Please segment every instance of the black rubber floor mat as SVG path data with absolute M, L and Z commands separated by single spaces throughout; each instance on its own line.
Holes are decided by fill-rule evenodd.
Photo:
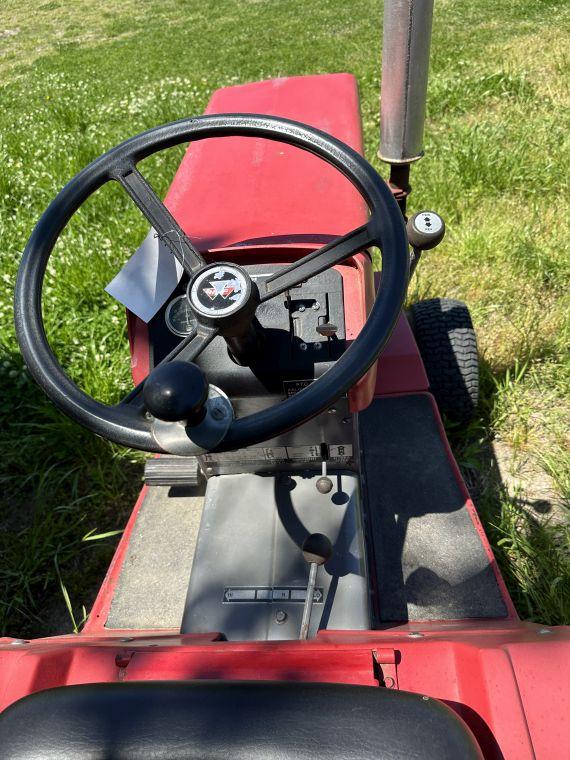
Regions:
M 379 615 L 378 623 L 443 619 L 506 617 L 507 610 L 488 557 L 466 507 L 464 498 L 447 456 L 429 398 L 423 394 L 375 400 L 368 409 L 358 415 L 363 475 L 363 494 L 372 547 L 372 571 L 376 573 Z

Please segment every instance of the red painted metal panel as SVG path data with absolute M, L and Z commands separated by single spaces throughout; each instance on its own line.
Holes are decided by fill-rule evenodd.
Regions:
M 473 731 L 488 760 L 567 757 L 570 746 L 570 725 L 566 719 L 568 708 L 568 679 L 570 663 L 570 631 L 566 628 L 552 628 L 545 636 L 540 626 L 512 621 L 471 621 L 458 624 L 404 625 L 387 630 L 363 632 L 327 631 L 310 642 L 236 642 L 208 641 L 208 636 L 136 636 L 125 639 L 81 635 L 42 640 L 18 647 L 0 640 L 0 668 L 3 674 L 0 710 L 28 693 L 60 685 L 128 680 L 220 678 L 224 679 L 271 679 L 349 683 L 377 686 L 380 671 L 392 686 L 443 700 L 459 713 Z M 376 671 L 372 665 L 374 659 L 378 664 Z M 423 635 L 416 637 L 420 626 Z
M 149 487 L 144 486 L 141 490 L 112 560 L 83 630 L 83 634 L 102 633 L 105 629 L 105 625 L 110 609 L 115 589 L 118 582 L 132 532 L 134 528 L 138 514 Z
M 367 218 L 366 205 L 349 181 L 323 161 L 295 147 L 263 139 L 232 137 L 201 141 L 189 147 L 165 199 L 170 210 L 198 248 L 203 251 L 234 245 L 242 241 L 286 243 L 301 242 L 321 243 L 361 225 Z M 231 112 L 275 115 L 303 122 L 334 135 L 362 153 L 362 139 L 357 85 L 353 76 L 346 74 L 326 75 L 275 79 L 222 89 L 214 93 L 206 110 L 208 114 Z
M 131 358 L 131 373 L 135 386 L 144 380 L 149 373 L 150 369 L 149 333 L 147 324 L 140 319 L 133 313 L 128 310 L 126 312 L 129 343 Z
M 273 680 L 335 682 L 379 686 L 374 674 L 372 653 L 370 649 L 356 649 L 334 650 L 325 647 L 320 650 L 300 646 L 295 649 L 259 650 L 254 657 L 220 647 L 212 648 L 206 659 L 203 653 L 194 651 L 153 653 L 147 652 L 135 654 L 126 669 L 125 680 L 171 680 L 188 679 Z
M 424 366 L 408 321 L 404 314 L 401 314 L 392 334 L 378 361 L 374 396 L 423 392 L 428 390 L 429 385 Z
M 570 757 L 570 722 L 568 718 L 570 714 L 570 648 L 568 640 L 558 639 L 556 634 L 563 629 L 553 629 L 554 633 L 550 633 L 548 628 L 542 628 L 542 639 L 555 639 L 546 643 L 539 641 L 509 643 L 505 647 L 511 662 L 521 699 L 526 710 L 528 727 L 535 753 L 537 758 Z

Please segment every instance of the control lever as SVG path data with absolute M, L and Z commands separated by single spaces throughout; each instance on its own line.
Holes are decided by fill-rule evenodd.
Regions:
M 432 211 L 421 211 L 410 217 L 407 222 L 406 229 L 409 243 L 412 248 L 412 252 L 410 260 L 410 276 L 412 275 L 418 263 L 422 253 L 435 247 L 441 242 L 445 234 L 445 224 L 442 218 L 436 213 Z
M 221 442 L 227 433 L 234 417 L 233 408 L 227 396 L 218 388 L 209 384 L 201 369 L 195 364 L 178 360 L 174 360 L 166 364 L 157 366 L 149 375 L 143 388 L 143 397 L 144 405 L 152 417 L 152 435 L 165 452 L 173 455 L 186 456 L 195 456 L 211 450 Z
M 143 398 L 146 407 L 156 419 L 171 422 L 184 421 L 187 425 L 195 426 L 203 420 L 206 413 L 206 405 L 209 387 L 205 375 L 197 365 L 181 361 L 172 362 L 156 367 L 147 378 L 143 390 Z
M 320 494 L 327 494 L 333 489 L 333 483 L 327 474 L 327 462 L 329 459 L 329 449 L 327 443 L 320 443 L 320 451 L 322 462 L 322 468 L 321 477 L 316 482 L 316 487 Z
M 326 563 L 331 557 L 333 552 L 332 545 L 328 537 L 322 534 L 316 533 L 308 536 L 305 540 L 302 547 L 303 556 L 305 560 L 310 566 L 309 577 L 299 637 L 300 640 L 306 640 L 308 635 L 316 582 L 318 567 Z

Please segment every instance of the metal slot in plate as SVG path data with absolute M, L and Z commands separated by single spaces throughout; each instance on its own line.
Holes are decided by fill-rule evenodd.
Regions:
M 202 455 L 201 460 L 206 465 L 218 465 L 233 462 L 240 462 L 245 463 L 260 462 L 301 463 L 321 461 L 320 445 L 316 445 L 291 446 L 257 447 L 247 448 L 236 451 Z M 353 458 L 353 444 L 337 444 L 329 446 L 329 461 L 336 463 L 347 463 Z
M 260 587 L 253 586 L 249 587 L 225 587 L 222 602 L 225 604 L 255 602 L 264 602 L 268 603 L 286 601 L 304 603 L 306 596 L 306 588 L 302 587 Z M 322 587 L 314 589 L 313 602 L 317 604 L 323 603 L 324 597 L 324 590 Z

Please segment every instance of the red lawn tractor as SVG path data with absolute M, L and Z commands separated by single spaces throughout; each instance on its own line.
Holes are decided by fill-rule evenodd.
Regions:
M 445 436 L 440 414 L 465 423 L 478 401 L 476 341 L 467 309 L 460 302 L 434 298 L 402 311 L 409 278 L 423 252 L 442 240 L 445 225 L 437 213 L 423 209 L 406 219 L 409 165 L 421 155 L 431 12 L 430 3 L 385 2 L 381 157 L 392 166 L 388 185 L 363 157 L 357 83 L 349 74 L 281 78 L 215 91 L 204 115 L 161 126 L 126 141 L 89 165 L 60 192 L 39 221 L 23 256 L 16 291 L 16 325 L 22 351 L 32 376 L 61 410 L 95 433 L 117 443 L 153 453 L 145 468 L 146 481 L 82 633 L 34 640 L 0 639 L 0 756 L 7 758 L 482 758 L 569 758 L 568 699 L 570 640 L 568 630 L 520 622 Z M 48 344 L 42 324 L 42 281 L 52 249 L 71 216 L 94 191 L 110 180 L 118 181 L 153 226 L 146 252 L 139 251 L 119 276 L 126 305 L 135 389 L 117 405 L 105 406 L 80 390 L 62 370 Z M 190 143 L 163 204 L 136 166 L 143 158 L 180 143 Z M 371 251 L 381 251 L 381 273 L 376 275 Z

